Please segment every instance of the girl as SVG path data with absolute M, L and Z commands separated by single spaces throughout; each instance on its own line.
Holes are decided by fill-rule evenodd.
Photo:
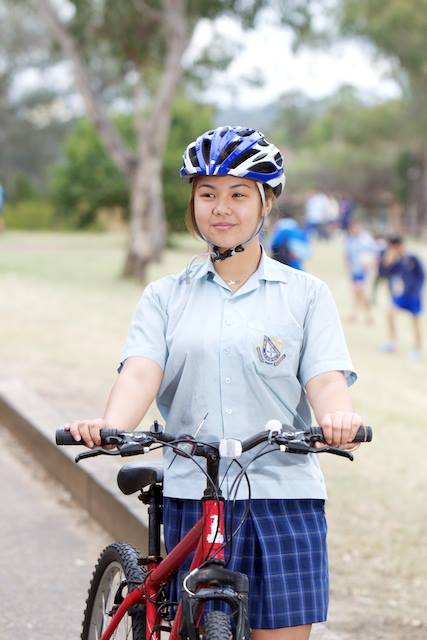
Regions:
M 262 429 L 269 419 L 276 418 L 298 428 L 310 422 L 310 404 L 329 444 L 348 447 L 363 420 L 353 410 L 347 386 L 356 380 L 335 305 L 326 285 L 316 278 L 276 262 L 264 254 L 258 235 L 275 199 L 281 194 L 285 181 L 283 159 L 278 149 L 257 130 L 226 126 L 205 133 L 187 147 L 183 157 L 182 178 L 192 184 L 187 219 L 190 229 L 206 241 L 210 251 L 204 264 L 190 265 L 184 272 L 166 277 L 147 286 L 135 313 L 121 359 L 120 374 L 112 390 L 103 419 L 78 421 L 67 426 L 76 440 L 82 440 L 89 447 L 100 444 L 99 429 L 108 425 L 132 430 L 140 423 L 155 397 L 168 431 L 177 435 L 197 433 L 204 442 L 230 436 L 242 440 Z M 250 581 L 250 620 L 254 640 L 308 640 L 312 623 L 327 619 L 328 591 L 324 481 L 315 455 L 298 456 L 277 451 L 254 462 L 248 469 L 252 495 L 249 517 L 233 542 L 233 553 L 229 568 L 247 573 Z M 198 518 L 205 479 L 190 461 L 165 451 L 164 518 L 166 546 L 173 547 Z M 247 488 L 240 486 L 235 518 L 245 512 Z M 229 471 L 221 487 L 226 498 L 236 472 Z

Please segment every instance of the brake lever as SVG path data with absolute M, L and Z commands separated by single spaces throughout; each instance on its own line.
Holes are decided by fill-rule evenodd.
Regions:
M 310 445 L 308 441 L 302 440 L 289 441 L 280 443 L 280 439 L 277 439 L 279 444 L 283 445 L 287 448 L 285 450 L 290 453 L 300 454 L 305 455 L 309 453 L 313 453 L 317 454 L 322 453 L 328 453 L 344 457 L 352 461 L 354 460 L 353 455 L 349 451 L 333 447 L 327 446 L 317 448 Z
M 79 453 L 75 458 L 75 462 L 77 463 L 82 460 L 87 458 L 96 457 L 100 455 L 115 456 L 121 455 L 119 451 L 111 451 L 101 448 L 97 448 L 92 450 Z
M 309 451 L 313 453 L 328 453 L 339 456 L 344 457 L 353 462 L 354 458 L 350 451 L 343 449 L 336 448 L 334 447 L 326 446 L 324 447 L 309 447 Z

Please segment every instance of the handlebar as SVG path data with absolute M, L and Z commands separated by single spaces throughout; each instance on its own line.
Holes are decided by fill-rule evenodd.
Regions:
M 287 427 L 275 421 L 281 428 L 275 430 L 267 429 L 241 442 L 237 440 L 229 439 L 222 443 L 233 443 L 238 446 L 230 447 L 221 447 L 221 442 L 201 443 L 186 435 L 182 436 L 171 435 L 163 431 L 156 421 L 149 431 L 142 431 L 128 432 L 115 429 L 100 429 L 101 445 L 111 444 L 116 445 L 119 451 L 113 455 L 131 456 L 147 452 L 152 444 L 174 443 L 177 454 L 181 451 L 185 457 L 192 455 L 207 457 L 237 457 L 243 452 L 248 451 L 256 446 L 268 441 L 281 447 L 288 452 L 304 454 L 311 453 L 329 452 L 352 459 L 351 455 L 347 450 L 330 447 L 325 441 L 322 427 L 313 427 L 300 431 L 287 431 Z M 56 433 L 56 445 L 82 445 L 82 441 L 76 441 L 68 430 L 58 429 Z M 368 442 L 372 441 L 372 427 L 361 425 L 353 441 L 355 443 Z M 103 454 L 111 455 L 114 453 L 101 449 L 96 449 L 80 455 L 79 459 Z M 316 442 L 324 443 L 328 446 L 321 448 L 314 448 Z M 233 450 L 233 454 L 223 452 L 228 450 Z

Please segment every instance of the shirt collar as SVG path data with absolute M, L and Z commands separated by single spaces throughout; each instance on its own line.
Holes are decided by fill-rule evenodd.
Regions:
M 281 263 L 269 257 L 266 253 L 264 247 L 262 247 L 262 254 L 260 262 L 256 274 L 259 280 L 275 281 L 279 281 L 284 283 L 288 282 L 287 272 L 287 268 Z

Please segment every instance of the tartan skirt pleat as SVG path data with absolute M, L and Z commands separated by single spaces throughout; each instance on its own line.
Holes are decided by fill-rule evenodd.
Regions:
M 255 499 L 250 501 L 250 511 L 245 523 L 233 537 L 231 552 L 228 545 L 226 552 L 229 569 L 245 573 L 249 579 L 249 616 L 251 629 L 269 629 L 289 627 L 325 621 L 327 617 L 329 589 L 326 536 L 327 530 L 323 499 Z M 171 550 L 192 527 L 201 516 L 201 501 L 164 497 L 164 528 L 166 549 Z M 235 530 L 248 506 L 248 501 L 238 500 L 235 505 L 231 524 L 231 503 L 226 503 L 225 514 L 228 531 Z M 182 581 L 189 569 L 191 557 L 175 576 L 170 585 L 170 601 L 179 600 Z M 214 608 L 221 608 L 221 603 L 216 603 Z

